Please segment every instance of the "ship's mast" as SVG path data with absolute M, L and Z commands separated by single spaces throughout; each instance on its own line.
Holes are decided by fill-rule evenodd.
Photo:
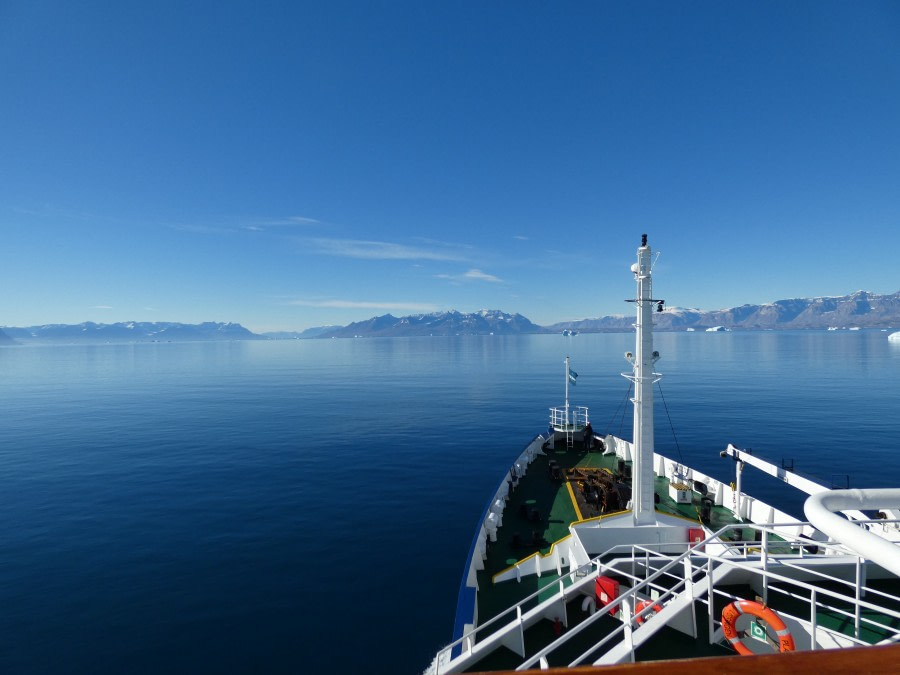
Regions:
M 656 524 L 653 460 L 654 450 L 653 406 L 653 385 L 660 377 L 653 372 L 653 366 L 660 356 L 653 348 L 653 325 L 652 320 L 654 307 L 661 311 L 663 301 L 652 299 L 651 262 L 651 251 L 644 233 L 641 245 L 637 252 L 637 261 L 631 268 L 637 282 L 636 311 L 636 336 L 635 353 L 625 355 L 633 363 L 633 374 L 630 378 L 634 383 L 633 465 L 632 504 L 633 521 L 636 526 Z

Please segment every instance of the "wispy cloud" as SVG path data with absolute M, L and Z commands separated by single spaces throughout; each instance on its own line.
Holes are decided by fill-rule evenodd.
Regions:
M 513 238 L 514 239 L 522 241 L 528 241 L 529 239 L 529 237 L 518 235 L 514 235 Z
M 501 279 L 493 275 L 483 272 L 478 269 L 469 269 L 463 276 L 467 279 L 497 283 L 502 282 Z
M 472 251 L 475 247 L 471 245 L 462 244 L 424 237 L 414 237 L 413 239 L 418 242 L 429 245 L 443 248 Z
M 289 301 L 289 305 L 323 308 L 350 309 L 369 309 L 402 310 L 422 312 L 431 312 L 437 310 L 437 306 L 429 303 L 423 303 L 399 301 L 390 301 L 386 302 L 345 300 L 336 299 L 326 300 L 310 300 L 298 299 Z
M 302 216 L 290 216 L 285 218 L 259 219 L 255 219 L 250 223 L 242 226 L 242 229 L 257 232 L 262 232 L 274 228 L 301 227 L 306 227 L 322 225 L 322 222 L 316 219 Z
M 493 275 L 484 272 L 479 269 L 473 268 L 464 273 L 459 275 L 441 274 L 435 275 L 436 278 L 446 279 L 456 282 L 483 281 L 493 283 L 503 283 L 502 279 Z
M 106 310 L 110 310 L 115 309 L 111 306 L 105 305 L 96 305 L 91 308 L 93 309 Z
M 316 225 L 321 224 L 321 221 L 317 219 L 301 216 L 290 216 L 280 220 L 274 220 L 263 224 L 272 225 Z
M 400 260 L 426 260 L 457 261 L 465 259 L 463 253 L 456 247 L 444 244 L 436 244 L 432 246 L 413 246 L 391 242 L 324 238 L 313 238 L 304 241 L 316 252 L 328 255 L 361 259 Z
M 306 227 L 322 225 L 322 222 L 316 219 L 302 216 L 288 216 L 284 217 L 223 217 L 213 224 L 205 223 L 183 223 L 172 225 L 172 229 L 199 234 L 225 235 L 241 232 L 264 232 L 277 228 Z

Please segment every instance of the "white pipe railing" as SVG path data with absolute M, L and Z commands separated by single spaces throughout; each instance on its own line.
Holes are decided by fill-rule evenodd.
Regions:
M 560 407 L 556 407 L 550 408 L 550 424 L 553 429 L 560 431 L 577 431 L 583 429 L 589 422 L 589 415 L 588 408 L 584 406 L 573 406 L 568 408 Z
M 748 569 L 745 559 L 758 551 L 761 569 L 752 570 L 762 575 L 766 591 L 770 580 L 788 583 L 811 591 L 811 615 L 809 620 L 792 617 L 809 625 L 814 649 L 817 633 L 826 629 L 817 625 L 816 607 L 852 616 L 848 613 L 826 603 L 828 599 L 832 601 L 848 601 L 848 596 L 781 575 L 768 568 L 768 557 L 779 554 L 779 562 L 791 566 L 789 558 L 770 550 L 769 530 L 784 526 L 777 524 L 762 526 L 746 524 L 726 526 L 695 546 L 686 542 L 684 552 L 677 555 L 666 555 L 652 549 L 673 544 L 645 545 L 620 545 L 593 559 L 590 564 L 574 569 L 559 578 L 562 598 L 583 592 L 594 579 L 611 566 L 601 560 L 607 556 L 630 552 L 633 563 L 639 559 L 644 564 L 645 573 L 652 569 L 651 561 L 665 563 L 641 581 L 634 572 L 630 575 L 617 568 L 616 573 L 631 578 L 636 585 L 605 606 L 597 608 L 597 614 L 586 619 L 542 650 L 524 659 L 519 669 L 531 667 L 561 644 L 586 629 L 610 610 L 622 607 L 626 614 L 632 614 L 637 594 L 647 594 L 648 589 L 655 588 L 663 592 L 657 600 L 663 604 L 683 587 L 684 579 L 667 590 L 654 582 L 664 576 L 682 576 L 673 572 L 676 565 L 689 561 L 691 573 L 706 570 L 708 579 L 712 579 L 711 566 L 724 564 L 732 568 Z M 463 656 L 470 656 L 482 646 L 475 636 L 489 631 L 491 636 L 502 633 L 514 624 L 522 631 L 526 628 L 522 619 L 539 617 L 542 604 L 537 597 L 547 590 L 542 588 L 442 649 L 440 654 L 449 655 L 454 647 L 463 646 Z M 762 542 L 728 542 L 728 548 L 740 551 L 743 555 L 733 558 L 707 553 L 711 546 L 722 546 L 722 535 L 734 529 L 747 527 L 763 531 Z M 836 557 L 851 555 L 846 546 L 833 542 L 812 541 L 798 537 L 777 544 L 787 543 L 790 550 L 797 550 L 796 558 L 805 558 L 804 546 L 817 546 Z M 847 638 L 858 644 L 866 644 L 859 639 L 860 609 L 870 609 L 900 621 L 900 613 L 861 599 L 857 591 L 854 595 L 856 638 Z M 620 626 L 595 644 L 570 665 L 578 665 L 622 633 L 625 627 Z M 804 566 L 806 573 L 830 581 L 837 581 L 852 587 L 853 583 Z M 438 667 L 439 672 L 446 672 L 450 662 L 445 655 Z M 512 613 L 518 619 L 511 624 L 502 620 Z M 896 634 L 891 640 L 900 641 L 900 631 L 891 628 Z M 691 555 L 701 559 L 697 564 L 690 563 Z M 893 546 L 894 554 L 900 553 L 900 548 Z M 566 586 L 563 581 L 567 576 L 571 585 Z M 714 618 L 710 615 L 710 626 L 714 626 Z M 710 588 L 716 595 L 722 592 Z
M 879 536 L 838 515 L 837 511 L 892 509 L 900 507 L 900 489 L 847 489 L 821 492 L 809 497 L 804 504 L 804 512 L 811 523 L 828 536 L 840 542 L 861 556 L 871 560 L 900 577 L 900 549 L 897 544 Z

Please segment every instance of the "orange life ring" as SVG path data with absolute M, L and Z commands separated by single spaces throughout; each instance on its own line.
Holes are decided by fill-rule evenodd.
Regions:
M 638 603 L 635 609 L 636 622 L 639 626 L 654 613 L 662 612 L 662 607 L 661 605 L 650 600 L 642 601 Z M 642 616 L 640 614 L 641 611 L 652 605 L 653 612 Z
M 743 614 L 749 614 L 760 618 L 775 630 L 779 640 L 779 652 L 785 652 L 794 651 L 795 645 L 790 632 L 781 618 L 772 610 L 758 602 L 746 600 L 738 600 L 726 606 L 722 612 L 721 618 L 723 633 L 736 651 L 742 655 L 750 655 L 754 654 L 741 640 L 736 625 L 738 617 Z

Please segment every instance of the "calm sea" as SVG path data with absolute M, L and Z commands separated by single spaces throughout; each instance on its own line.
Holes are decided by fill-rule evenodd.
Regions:
M 563 404 L 565 354 L 580 375 L 571 403 L 590 406 L 594 429 L 630 435 L 631 411 L 622 408 L 627 391 L 623 353 L 633 347 L 631 335 L 527 336 L 72 346 L 15 346 L 0 349 L 0 672 L 318 672 L 417 673 L 450 638 L 458 583 L 476 522 L 502 472 L 530 439 L 546 427 L 548 407 Z M 900 347 L 883 332 L 657 334 L 663 402 L 657 391 L 657 449 L 726 480 L 734 468 L 717 454 L 729 441 L 835 484 L 857 486 L 900 486 Z M 762 497 L 773 495 L 778 486 L 761 479 L 750 483 Z

